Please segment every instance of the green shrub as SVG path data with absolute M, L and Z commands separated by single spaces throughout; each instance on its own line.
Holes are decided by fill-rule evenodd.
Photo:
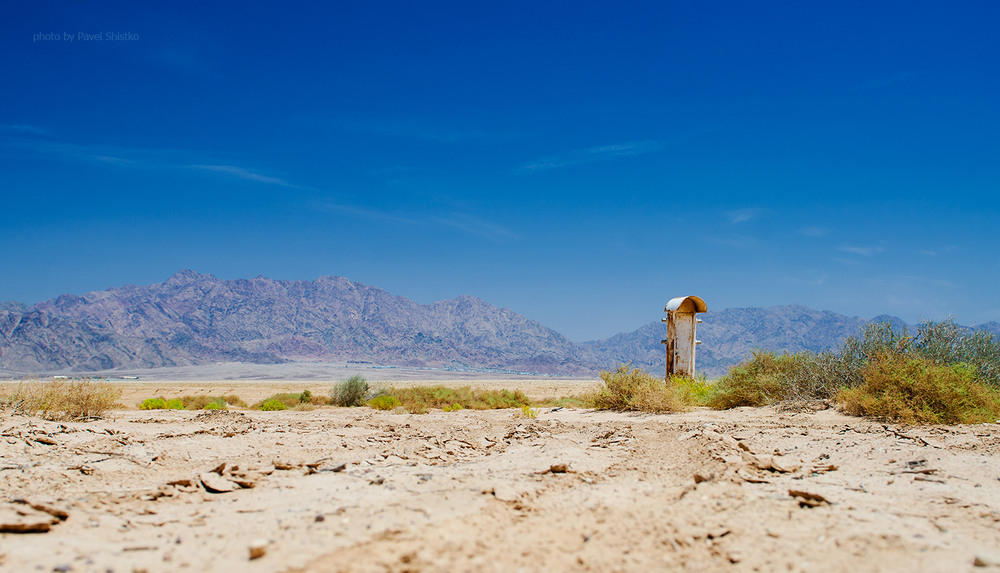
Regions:
M 182 400 L 177 398 L 167 399 L 157 397 L 146 399 L 139 405 L 139 408 L 144 410 L 163 409 L 185 409 Z
M 300 393 L 277 393 L 261 401 L 254 404 L 251 408 L 260 409 L 265 402 L 272 401 L 281 403 L 284 407 L 283 409 L 296 408 L 303 404 Z
M 995 388 L 1000 387 L 1000 345 L 989 331 L 974 331 L 957 326 L 952 319 L 941 322 L 924 322 L 918 326 L 918 333 L 914 341 L 914 345 L 917 355 L 940 365 L 947 365 L 963 363 L 974 367 L 979 380 Z
M 879 356 L 910 353 L 913 349 L 913 340 L 908 334 L 895 331 L 890 323 L 871 323 L 866 326 L 860 337 L 848 337 L 841 346 L 840 351 L 834 355 L 830 367 L 840 379 L 835 381 L 837 385 L 851 387 L 863 383 L 862 370 L 864 366 Z
M 397 398 L 403 408 L 412 413 L 425 413 L 430 409 L 436 408 L 451 411 L 462 409 L 474 409 L 478 410 L 493 409 L 519 408 L 524 405 L 530 405 L 531 401 L 521 391 L 472 389 L 468 387 L 453 388 L 437 385 L 435 386 L 421 386 L 406 388 L 394 388 L 387 391 L 388 394 Z
M 312 396 L 312 394 L 310 390 L 306 389 L 301 393 L 299 397 L 299 401 L 302 403 L 309 403 Z
M 842 389 L 837 398 L 844 411 L 850 415 L 870 416 L 883 420 L 908 424 L 969 423 L 992 422 L 1000 415 L 1000 393 L 977 380 L 975 368 L 965 364 L 940 365 L 924 358 L 918 358 L 897 354 L 884 354 L 875 358 L 862 369 L 863 383 L 855 387 Z
M 692 406 L 703 406 L 707 404 L 713 392 L 713 385 L 703 378 L 696 379 L 686 376 L 675 376 L 671 378 L 670 383 L 683 403 Z
M 392 410 L 402 405 L 401 404 L 400 400 L 394 396 L 386 394 L 376 396 L 368 401 L 368 405 L 372 408 L 380 410 Z
M 360 375 L 355 375 L 346 380 L 336 385 L 331 391 L 331 399 L 333 404 L 346 407 L 360 406 L 364 405 L 366 396 L 369 390 L 369 386 L 366 380 Z
M 269 398 L 260 403 L 260 409 L 264 411 L 274 411 L 285 410 L 289 407 L 282 401 L 278 399 L 274 398 Z
M 869 324 L 860 336 L 847 338 L 838 352 L 780 354 L 756 350 L 749 360 L 734 367 L 713 386 L 708 402 L 712 407 L 759 406 L 784 400 L 834 398 L 846 412 L 908 423 L 948 423 L 989 419 L 997 414 L 994 405 L 1000 382 L 1000 345 L 989 332 L 970 330 L 948 321 L 922 323 L 915 338 L 897 331 L 888 323 Z
M 166 409 L 166 401 L 162 398 L 156 397 L 158 398 L 148 398 L 144 400 L 138 407 L 142 410 Z
M 717 381 L 713 386 L 706 403 L 717 410 L 743 406 L 761 406 L 789 399 L 797 398 L 818 397 L 819 392 L 813 387 L 822 358 L 811 353 L 780 354 L 770 351 L 754 350 L 750 360 L 731 368 L 729 372 Z
M 630 369 L 629 365 L 623 364 L 614 372 L 604 371 L 600 373 L 603 383 L 597 390 L 592 399 L 595 408 L 625 411 L 665 412 L 681 411 L 687 408 L 686 398 L 677 387 L 638 368 Z
M 202 395 L 196 396 L 185 395 L 180 399 L 185 409 L 191 410 L 214 409 L 227 409 L 227 402 L 225 397 L 215 397 Z M 216 407 L 209 408 L 213 403 Z

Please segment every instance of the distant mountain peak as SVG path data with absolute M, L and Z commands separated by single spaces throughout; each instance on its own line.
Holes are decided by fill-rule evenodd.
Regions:
M 167 279 L 166 284 L 185 284 L 202 281 L 211 280 L 218 280 L 216 277 L 210 274 L 200 273 L 190 269 L 182 269 Z
M 157 367 L 221 361 L 272 362 L 290 360 L 338 361 L 356 359 L 392 365 L 442 366 L 466 363 L 469 367 L 569 374 L 590 373 L 590 366 L 572 342 L 556 332 L 511 311 L 497 308 L 470 294 L 426 306 L 343 277 L 325 276 L 312 281 L 281 281 L 260 276 L 253 279 L 224 280 L 185 268 L 158 285 L 124 287 L 91 293 L 83 297 L 67 295 L 35 305 L 37 320 L 25 322 L 14 316 L 8 322 L 12 335 L 0 341 L 0 368 L 37 372 L 71 368 Z M 59 331 L 46 330 L 51 318 L 58 318 Z
M 226 361 L 258 362 L 359 360 L 388 365 L 500 369 L 553 374 L 588 375 L 626 363 L 657 373 L 662 371 L 665 355 L 659 312 L 650 313 L 655 320 L 631 332 L 622 332 L 604 340 L 574 344 L 562 335 L 533 320 L 469 294 L 425 305 L 340 276 L 323 276 L 311 281 L 276 280 L 261 276 L 251 279 L 221 280 L 212 275 L 185 269 L 159 284 L 114 288 L 81 296 L 65 295 L 28 307 L 19 303 L 0 304 L 0 369 L 32 373 L 66 370 L 89 371 L 122 367 L 146 368 Z M 795 304 L 762 308 L 730 308 L 704 313 L 699 329 L 698 371 L 715 377 L 756 349 L 794 352 L 836 349 L 846 337 L 858 335 L 869 321 Z M 902 319 L 882 314 L 873 321 L 887 321 L 900 328 L 912 329 Z M 1000 325 L 992 321 L 979 327 L 1000 335 Z

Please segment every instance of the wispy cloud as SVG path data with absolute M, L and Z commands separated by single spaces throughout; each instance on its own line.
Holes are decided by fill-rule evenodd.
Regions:
M 119 165 L 134 166 L 138 163 L 132 159 L 106 155 L 93 155 L 92 159 L 99 162 L 110 164 Z
M 926 249 L 918 251 L 920 255 L 935 257 L 953 252 L 957 250 L 955 246 L 946 246 L 941 248 L 933 249 Z
M 517 234 L 503 226 L 489 222 L 465 213 L 450 213 L 443 216 L 432 217 L 431 221 L 437 224 L 453 228 L 466 234 L 494 240 L 515 240 L 521 238 Z
M 55 158 L 120 167 L 143 169 L 155 171 L 196 171 L 219 174 L 253 182 L 305 190 L 310 188 L 294 184 L 282 178 L 266 175 L 250 169 L 236 165 L 223 163 L 190 163 L 191 157 L 199 153 L 189 150 L 158 150 L 115 146 L 78 144 L 42 139 L 8 136 L 0 137 L 0 143 L 34 154 Z M 13 133 L 15 127 L 19 129 L 21 133 L 44 134 L 49 132 L 31 126 L 0 126 L 0 133 Z
M 388 135 L 395 137 L 420 140 L 429 142 L 449 144 L 468 143 L 479 143 L 484 144 L 501 143 L 523 139 L 527 135 L 508 131 L 466 127 L 452 127 L 440 125 L 446 122 L 411 120 L 356 119 L 344 120 L 338 119 L 313 121 L 313 123 L 322 123 L 350 131 Z
M 176 153 L 171 151 L 156 151 L 145 149 L 126 148 L 117 146 L 76 144 L 49 139 L 31 138 L 7 136 L 0 139 L 4 145 L 32 154 L 66 160 L 136 167 L 150 167 L 161 164 L 165 161 L 165 157 Z
M 543 158 L 528 163 L 520 167 L 519 171 L 532 172 L 537 172 L 561 168 L 576 165 L 610 160 L 618 158 L 650 153 L 659 150 L 663 146 L 662 142 L 654 141 L 636 141 L 589 148 Z
M 829 229 L 821 227 L 815 226 L 810 226 L 808 227 L 804 227 L 799 231 L 802 236 L 813 238 L 817 238 L 825 236 L 830 233 Z
M 755 219 L 767 212 L 766 208 L 746 208 L 735 210 L 727 211 L 726 215 L 731 224 L 737 224 L 747 222 Z
M 360 206 L 334 202 L 327 202 L 312 206 L 315 210 L 338 213 L 351 217 L 371 221 L 376 223 L 428 228 L 433 227 L 446 227 L 454 229 L 466 235 L 497 241 L 516 240 L 521 239 L 518 234 L 501 225 L 487 221 L 469 214 L 459 212 L 415 214 L 411 212 L 406 213 L 374 209 Z
M 241 179 L 293 188 L 301 188 L 301 187 L 290 183 L 280 178 L 268 176 L 253 172 L 238 166 L 230 165 L 196 165 L 189 165 L 190 168 L 225 174 Z
M 51 134 L 47 129 L 31 125 L 23 124 L 9 124 L 7 125 L 0 125 L 0 133 L 12 134 L 45 136 Z
M 747 250 L 755 248 L 761 244 L 759 240 L 751 236 L 735 234 L 733 235 L 711 235 L 703 238 L 708 242 L 721 246 L 743 250 Z
M 873 247 L 867 246 L 841 246 L 838 250 L 845 252 L 862 256 L 869 257 L 882 253 L 885 250 L 880 246 Z

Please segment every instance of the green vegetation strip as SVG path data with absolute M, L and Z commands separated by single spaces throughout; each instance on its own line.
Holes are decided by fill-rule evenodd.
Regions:
M 907 424 L 968 423 L 994 422 L 1000 417 L 1000 345 L 987 331 L 971 331 L 947 321 L 922 323 L 915 337 L 897 331 L 888 323 L 870 324 L 860 337 L 849 337 L 838 352 L 779 354 L 761 350 L 754 351 L 748 360 L 735 366 L 715 383 L 676 377 L 668 383 L 644 372 L 623 365 L 614 373 L 602 372 L 603 384 L 593 399 L 594 406 L 605 409 L 662 412 L 682 410 L 693 405 L 702 405 L 722 409 L 744 406 L 760 406 L 795 400 L 833 400 L 845 413 Z

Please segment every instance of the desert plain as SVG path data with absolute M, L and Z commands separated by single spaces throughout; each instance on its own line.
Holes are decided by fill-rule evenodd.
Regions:
M 249 403 L 284 390 L 328 393 L 331 383 L 317 380 L 181 380 L 123 381 L 122 408 L 86 423 L 0 413 L 0 492 L 0 571 L 647 571 L 1000 571 L 1000 424 L 906 427 L 843 415 L 822 402 L 717 411 L 701 408 L 672 415 L 540 407 L 527 416 L 521 410 L 398 412 L 336 407 L 268 412 L 246 409 L 222 411 L 137 410 L 135 405 L 145 397 L 235 393 Z M 537 399 L 571 395 L 598 385 L 596 380 L 515 377 L 501 380 L 475 375 L 434 381 L 428 377 L 388 380 L 393 385 L 437 383 L 518 389 Z

